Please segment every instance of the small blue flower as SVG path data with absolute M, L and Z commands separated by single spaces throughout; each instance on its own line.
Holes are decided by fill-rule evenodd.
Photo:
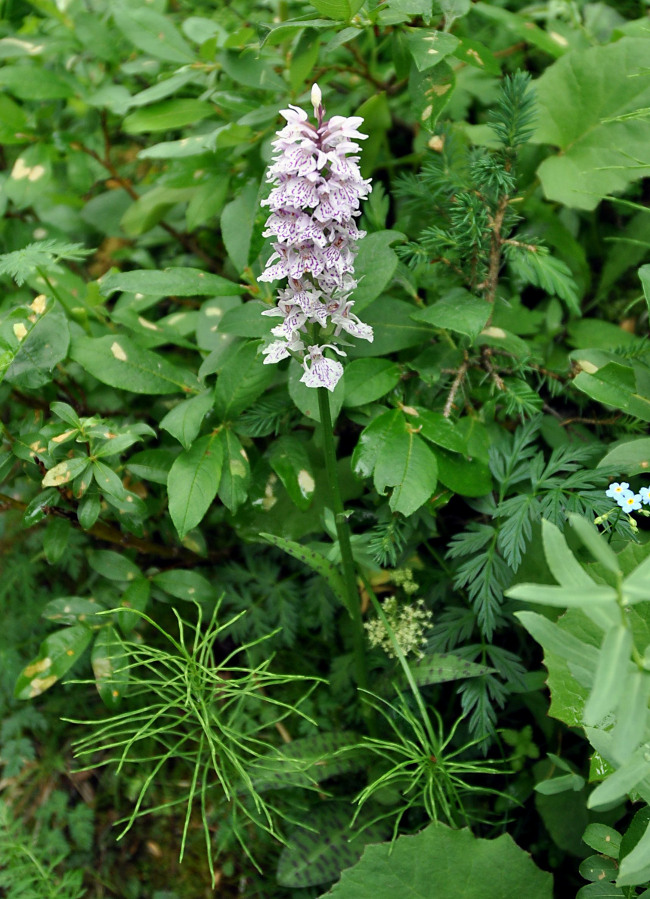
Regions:
M 650 504 L 650 489 L 647 487 L 641 487 L 639 493 L 639 495 L 643 504 Z
M 635 495 L 633 493 L 629 488 L 629 483 L 625 482 L 617 483 L 616 482 L 611 484 L 606 493 L 607 496 L 613 499 L 624 508 L 624 502 L 627 497 Z
M 641 509 L 642 498 L 640 494 L 634 494 L 628 490 L 628 494 L 621 500 L 619 500 L 619 505 L 627 512 L 636 511 Z

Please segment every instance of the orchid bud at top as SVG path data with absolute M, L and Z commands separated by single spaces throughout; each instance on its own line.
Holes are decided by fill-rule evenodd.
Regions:
M 323 386 L 332 391 L 343 373 L 342 363 L 325 355 L 326 349 L 344 357 L 346 352 L 334 343 L 341 333 L 372 341 L 372 328 L 362 322 L 352 311 L 354 303 L 349 298 L 357 284 L 353 274 L 358 241 L 366 235 L 356 224 L 360 203 L 371 190 L 370 181 L 360 176 L 357 140 L 367 138 L 358 130 L 363 118 L 336 116 L 324 121 L 321 89 L 314 83 L 310 95 L 318 125 L 309 124 L 307 112 L 295 105 L 280 111 L 287 123 L 277 134 L 273 143 L 274 157 L 266 178 L 274 185 L 268 198 L 261 203 L 271 208 L 263 236 L 275 238 L 273 252 L 259 281 L 287 280 L 287 286 L 278 290 L 278 305 L 261 313 L 283 319 L 271 332 L 278 339 L 263 349 L 266 363 L 273 363 L 289 356 L 302 360 L 304 371 L 301 381 L 311 387 Z
M 320 89 L 316 82 L 311 88 L 311 102 L 314 109 L 314 114 L 318 119 L 318 112 L 319 108 L 322 104 L 322 94 Z

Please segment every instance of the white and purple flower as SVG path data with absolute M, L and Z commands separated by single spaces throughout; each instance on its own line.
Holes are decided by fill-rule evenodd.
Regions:
M 315 84 L 310 95 L 318 125 L 310 124 L 306 111 L 296 106 L 280 111 L 287 123 L 277 134 L 273 144 L 274 158 L 267 177 L 274 186 L 264 203 L 271 210 L 263 236 L 274 238 L 273 251 L 259 280 L 267 282 L 287 279 L 287 286 L 278 290 L 278 305 L 261 314 L 281 317 L 283 322 L 271 330 L 278 339 L 264 349 L 265 363 L 275 363 L 288 356 L 301 359 L 304 370 L 301 380 L 309 387 L 324 387 L 333 392 L 343 372 L 342 363 L 323 354 L 327 348 L 344 357 L 345 351 L 332 342 L 343 332 L 372 342 L 373 330 L 350 311 L 354 302 L 348 298 L 358 283 L 353 274 L 358 241 L 366 234 L 357 227 L 355 219 L 360 215 L 360 201 L 367 197 L 371 189 L 370 181 L 360 176 L 357 139 L 366 138 L 358 130 L 363 118 L 335 116 L 325 122 L 320 89 Z

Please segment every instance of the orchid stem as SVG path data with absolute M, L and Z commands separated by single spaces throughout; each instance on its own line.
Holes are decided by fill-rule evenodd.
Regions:
M 365 639 L 355 565 L 352 552 L 349 526 L 341 496 L 338 478 L 337 463 L 328 390 L 323 387 L 317 388 L 320 416 L 323 434 L 323 446 L 331 506 L 334 514 L 336 530 L 341 554 L 342 573 L 346 590 L 347 607 L 353 621 L 353 634 L 356 678 L 359 689 L 368 690 L 368 678 L 365 647 Z

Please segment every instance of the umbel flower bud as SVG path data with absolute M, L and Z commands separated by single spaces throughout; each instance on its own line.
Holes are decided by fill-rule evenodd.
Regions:
M 273 143 L 274 157 L 266 179 L 275 186 L 263 204 L 271 209 L 263 236 L 275 238 L 272 254 L 258 280 L 270 282 L 287 279 L 287 286 L 279 289 L 277 306 L 261 313 L 283 319 L 271 332 L 277 339 L 264 349 L 265 363 L 273 363 L 290 356 L 301 360 L 304 370 L 301 380 L 309 387 L 325 387 L 332 392 L 344 371 L 341 362 L 324 354 L 327 349 L 341 356 L 346 356 L 337 339 L 343 330 L 350 335 L 372 341 L 373 330 L 352 313 L 353 302 L 349 298 L 357 283 L 353 274 L 358 241 L 366 234 L 357 227 L 355 219 L 360 215 L 359 204 L 371 191 L 370 180 L 361 178 L 356 140 L 368 137 L 358 131 L 363 118 L 335 116 L 326 121 L 320 88 L 315 83 L 310 94 L 317 124 L 310 123 L 306 111 L 295 106 L 280 111 L 287 123 L 277 134 Z

